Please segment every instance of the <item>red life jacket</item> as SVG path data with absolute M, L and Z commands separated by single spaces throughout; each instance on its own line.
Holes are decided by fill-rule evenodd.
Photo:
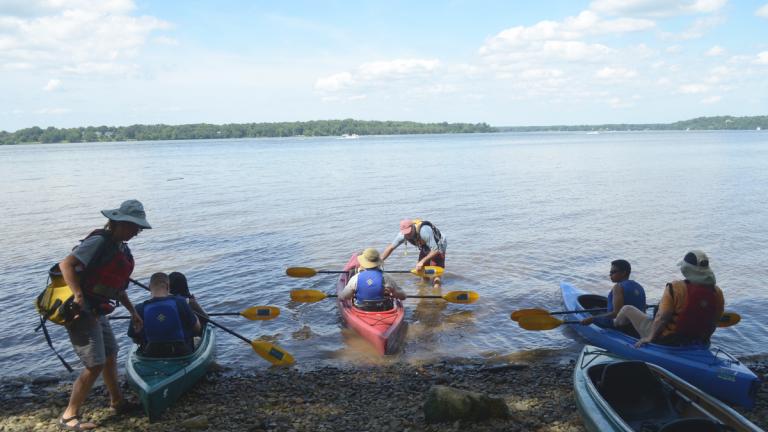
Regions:
M 697 284 L 686 280 L 673 282 L 673 284 L 685 283 L 687 292 L 684 304 L 682 310 L 676 314 L 673 321 L 675 326 L 674 331 L 676 335 L 695 340 L 703 341 L 708 339 L 715 330 L 715 321 L 718 317 L 719 312 L 723 305 L 713 286 Z M 674 288 L 670 287 L 670 288 L 674 294 Z
M 118 300 L 120 292 L 125 291 L 128 285 L 130 276 L 134 268 L 134 260 L 127 245 L 113 242 L 107 231 L 100 229 L 92 232 L 87 238 L 97 235 L 104 238 L 103 242 L 81 276 L 81 287 L 92 306 L 98 309 L 101 304 L 109 304 L 111 300 Z

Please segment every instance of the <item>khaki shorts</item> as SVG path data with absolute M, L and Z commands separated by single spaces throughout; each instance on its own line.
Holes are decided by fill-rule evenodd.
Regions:
M 621 309 L 614 320 L 614 325 L 617 327 L 629 324 L 631 324 L 640 336 L 641 338 L 649 336 L 652 331 L 653 319 L 646 314 L 635 307 L 630 305 L 624 305 Z
M 89 316 L 78 319 L 66 326 L 74 351 L 86 367 L 92 367 L 104 365 L 107 358 L 117 354 L 119 348 L 107 317 L 103 316 L 96 318 Z

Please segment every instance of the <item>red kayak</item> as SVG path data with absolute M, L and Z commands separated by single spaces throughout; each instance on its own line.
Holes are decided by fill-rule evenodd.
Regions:
M 397 353 L 406 334 L 407 324 L 404 320 L 405 312 L 403 303 L 395 298 L 393 308 L 385 311 L 364 311 L 355 307 L 352 300 L 339 300 L 338 304 L 341 315 L 347 326 L 353 329 L 372 344 L 381 355 Z M 358 263 L 355 253 L 344 268 L 347 273 L 342 273 L 337 284 L 337 294 L 341 293 L 348 281 L 353 276 Z

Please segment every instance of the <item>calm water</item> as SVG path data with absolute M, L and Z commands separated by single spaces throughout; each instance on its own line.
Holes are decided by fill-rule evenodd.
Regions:
M 332 138 L 0 146 L 0 221 L 0 312 L 0 377 L 64 371 L 35 328 L 33 299 L 44 286 L 47 267 L 62 258 L 78 240 L 105 221 L 98 210 L 115 207 L 126 198 L 143 200 L 153 227 L 130 242 L 138 263 L 134 276 L 144 282 L 155 271 L 186 272 L 194 293 L 209 311 L 238 311 L 251 305 L 279 305 L 283 314 L 274 321 L 254 322 L 239 318 L 223 318 L 218 321 L 251 338 L 265 336 L 294 354 L 301 366 L 399 361 L 418 362 L 442 358 L 517 360 L 535 356 L 571 355 L 580 347 L 566 328 L 543 332 L 525 332 L 508 318 L 515 308 L 560 307 L 558 284 L 562 279 L 600 294 L 609 290 L 609 261 L 620 257 L 631 260 L 634 278 L 646 286 L 651 300 L 659 299 L 664 282 L 680 276 L 675 264 L 688 248 L 708 251 L 729 308 L 744 317 L 739 325 L 718 331 L 713 340 L 740 357 L 766 356 L 768 333 L 763 323 L 768 297 L 764 284 L 768 251 L 768 133 L 750 132 L 676 133 L 571 133 L 363 137 L 352 141 Z M 383 360 L 355 335 L 341 329 L 334 301 L 300 305 L 289 301 L 288 290 L 302 288 L 334 291 L 335 276 L 295 279 L 284 276 L 285 267 L 300 266 L 337 270 L 356 251 L 371 246 L 383 248 L 395 235 L 401 217 L 423 217 L 436 223 L 449 240 L 445 291 L 467 289 L 481 293 L 481 301 L 468 307 L 437 300 L 407 301 L 408 339 L 401 355 Z M 221 334 L 218 360 L 227 366 L 262 369 L 269 366 L 240 340 Z M 416 258 L 413 247 L 405 257 L 402 246 L 387 263 L 390 269 L 409 269 Z M 75 360 L 63 329 L 52 325 L 52 334 L 67 359 Z M 416 277 L 397 276 L 408 293 L 430 293 Z M 123 335 L 127 321 L 113 322 L 125 355 L 130 342 Z M 132 286 L 129 293 L 135 303 L 147 297 L 144 290 Z

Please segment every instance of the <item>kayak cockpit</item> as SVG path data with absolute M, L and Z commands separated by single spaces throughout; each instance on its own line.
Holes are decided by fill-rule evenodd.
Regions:
M 707 402 L 699 399 L 696 394 L 688 392 L 686 388 L 677 385 L 676 380 L 664 375 L 656 368 L 640 361 L 621 361 L 617 362 L 597 364 L 589 367 L 587 374 L 594 387 L 605 402 L 633 431 L 677 432 L 693 430 L 703 432 L 731 430 L 727 420 L 721 421 L 723 414 Z

